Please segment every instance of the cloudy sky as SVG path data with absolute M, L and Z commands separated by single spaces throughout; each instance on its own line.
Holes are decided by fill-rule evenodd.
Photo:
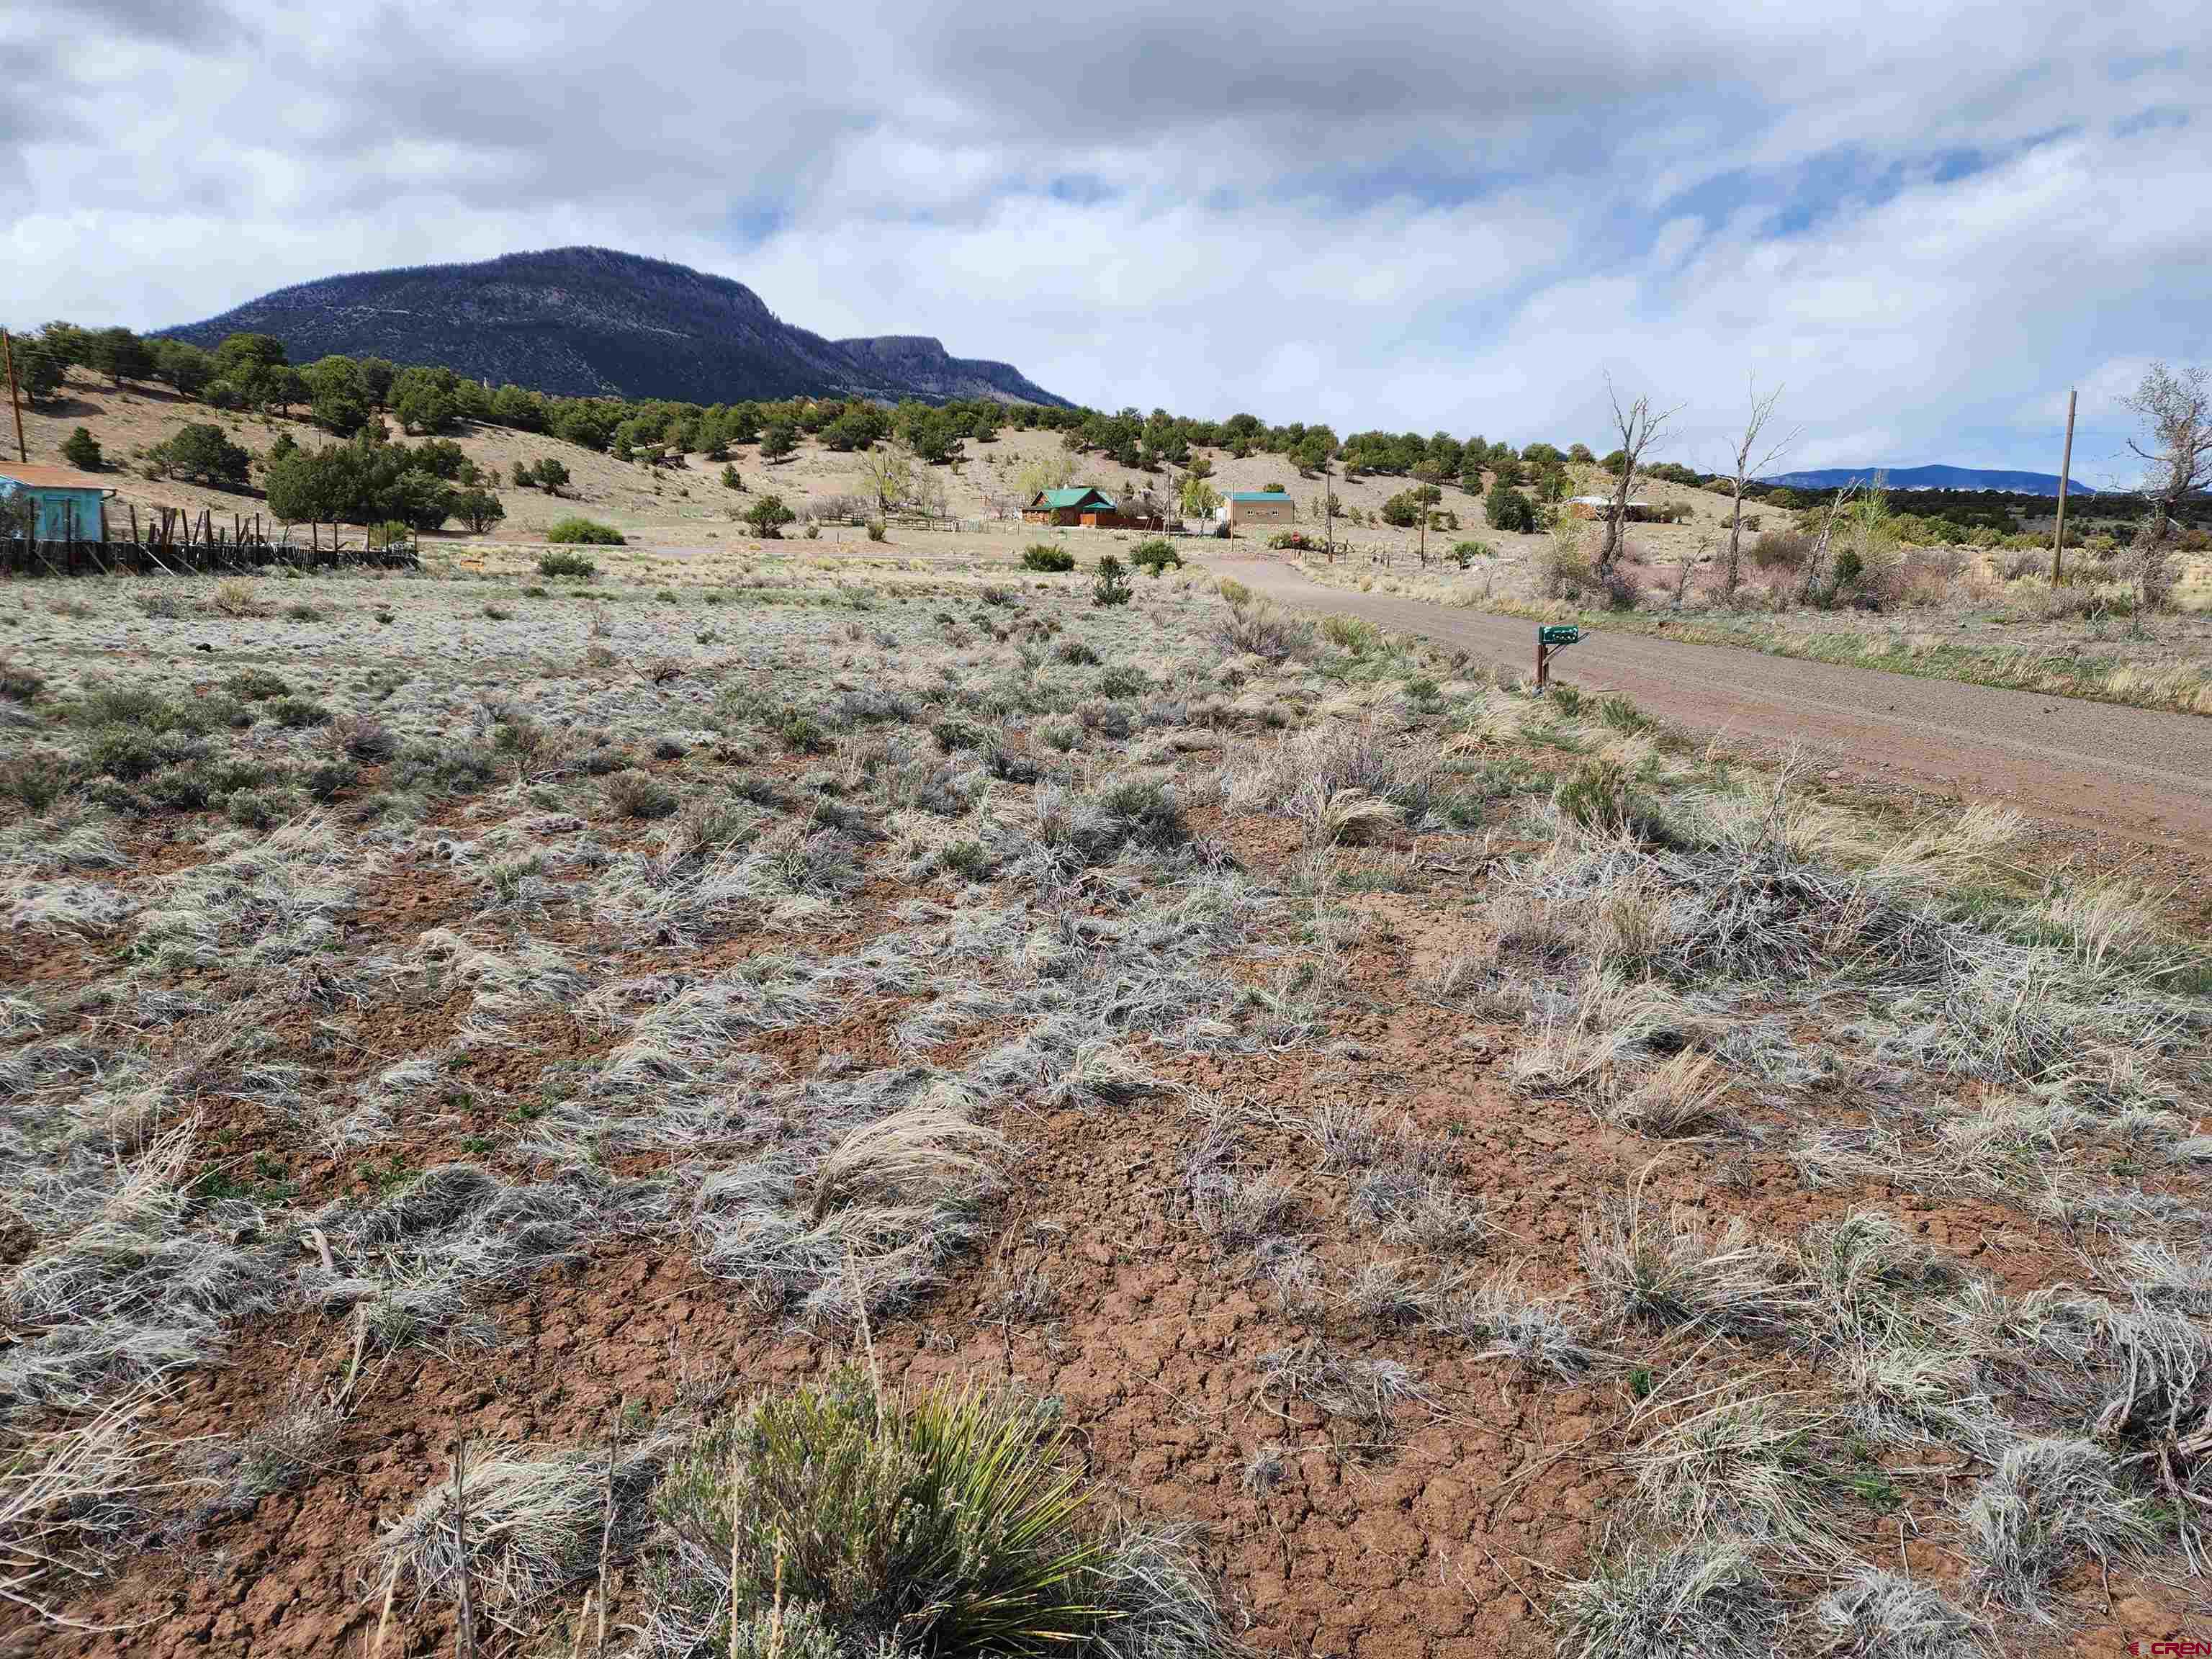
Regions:
M 1790 465 L 1953 463 L 2055 470 L 2068 385 L 2084 396 L 2075 475 L 2095 484 L 2130 473 L 2118 398 L 2149 358 L 2212 359 L 2212 62 L 2200 0 L 1773 6 L 1751 0 L 1665 8 L 1610 0 L 1491 9 L 1454 0 L 1100 0 L 1052 15 L 996 0 L 583 7 L 492 0 L 301 5 L 264 0 L 10 0 L 0 15 L 9 94 L 0 112 L 0 319 L 160 325 L 206 317 L 271 288 L 331 273 L 588 241 L 677 260 L 744 281 L 787 319 L 825 333 L 933 332 L 959 355 L 1000 357 L 1080 402 L 1531 439 L 1602 441 L 1605 379 L 1681 410 L 1667 458 L 1717 468 L 1753 374 L 1805 430 Z

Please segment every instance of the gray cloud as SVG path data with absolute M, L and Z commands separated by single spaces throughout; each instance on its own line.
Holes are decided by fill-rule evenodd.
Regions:
M 1798 416 L 1842 459 L 2026 458 L 2052 384 L 2153 355 L 2205 356 L 2202 248 L 2212 243 L 2202 60 L 2136 44 L 2188 37 L 2193 5 L 2136 0 L 2088 17 L 2045 3 L 1988 12 L 1940 4 L 1781 9 L 1735 0 L 1668 13 L 1615 0 L 1565 0 L 1525 16 L 1420 0 L 1188 6 L 1181 0 L 1109 0 L 1063 15 L 976 0 L 838 7 L 667 5 L 650 15 L 500 0 L 362 9 L 32 0 L 1 22 L 12 62 L 36 63 L 46 94 L 0 114 L 0 236 L 17 321 L 63 313 L 151 325 L 208 314 L 274 285 L 344 270 L 594 240 L 707 266 L 752 283 L 782 315 L 829 331 L 933 331 L 1087 400 L 1529 436 L 1595 433 L 1600 371 L 1652 383 L 1723 420 L 1749 368 L 1791 384 Z

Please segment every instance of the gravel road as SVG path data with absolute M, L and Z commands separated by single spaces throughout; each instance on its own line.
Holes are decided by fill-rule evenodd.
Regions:
M 1596 629 L 1554 661 L 1554 677 L 1590 691 L 1620 690 L 1645 710 L 1691 731 L 1759 746 L 1794 744 L 1872 782 L 2011 805 L 2029 816 L 2069 825 L 2094 840 L 2114 837 L 2197 859 L 2212 854 L 2212 719 L 1765 655 L 1740 648 L 1682 642 Z M 1525 620 L 1319 585 L 1278 560 L 1206 556 L 1205 564 L 1281 604 L 1316 611 L 1352 614 L 1532 674 L 1534 624 Z

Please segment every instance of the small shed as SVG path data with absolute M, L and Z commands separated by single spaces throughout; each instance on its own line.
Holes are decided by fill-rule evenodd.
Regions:
M 1038 491 L 1024 509 L 1023 517 L 1026 522 L 1066 526 L 1103 528 L 1123 528 L 1123 520 L 1116 502 L 1095 487 L 1084 486 Z
M 105 540 L 103 500 L 116 492 L 98 477 L 58 465 L 0 462 L 0 501 L 27 496 L 36 507 L 32 532 L 36 540 Z
M 1231 527 L 1246 524 L 1288 524 L 1295 521 L 1295 506 L 1289 494 L 1279 491 L 1230 492 L 1224 504 L 1223 513 Z

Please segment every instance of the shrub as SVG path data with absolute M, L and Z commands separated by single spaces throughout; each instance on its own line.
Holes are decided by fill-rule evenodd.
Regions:
M 1172 544 L 1164 538 L 1154 537 L 1141 542 L 1132 550 L 1132 563 L 1146 569 L 1152 577 L 1158 578 L 1168 568 L 1181 568 L 1183 562 Z
M 453 498 L 452 511 L 471 532 L 481 533 L 504 520 L 506 515 L 503 505 L 496 494 L 479 487 L 472 487 L 458 491 Z
M 35 700 L 46 685 L 43 677 L 31 668 L 9 661 L 0 661 L 0 698 L 27 704 Z
M 1750 546 L 1749 556 L 1754 566 L 1763 570 L 1779 568 L 1797 569 L 1802 568 L 1811 550 L 1811 538 L 1803 532 L 1793 530 L 1783 530 L 1759 534 Z
M 309 769 L 306 775 L 307 788 L 311 797 L 319 803 L 328 803 L 359 781 L 359 767 L 344 757 L 333 757 L 318 762 Z
M 1108 669 L 1100 678 L 1099 689 L 1102 695 L 1109 698 L 1120 699 L 1137 696 L 1150 687 L 1149 678 L 1141 670 L 1127 665 L 1116 665 Z
M 1285 530 L 1273 532 L 1267 539 L 1266 544 L 1270 550 L 1307 551 L 1315 550 L 1323 544 L 1303 531 Z
M 313 605 L 304 602 L 296 602 L 286 607 L 283 613 L 287 619 L 298 623 L 309 623 L 319 622 L 324 619 L 324 613 Z
M 649 1626 L 678 1634 L 665 1652 L 750 1652 L 766 1645 L 797 1659 L 827 1652 L 876 1653 L 884 1632 L 896 1631 L 900 1651 L 949 1658 L 1085 1659 L 1140 1653 L 1163 1659 L 1203 1659 L 1227 1650 L 1211 1593 L 1173 1535 L 1151 1536 L 1094 1516 L 1081 1476 L 1067 1465 L 1058 1413 L 1035 1395 L 938 1387 L 913 1398 L 885 1397 L 850 1371 L 726 1414 L 670 1463 L 655 1501 L 665 1546 L 649 1589 Z M 782 1630 L 764 1638 L 757 1621 L 781 1614 Z
M 211 608 L 223 617 L 234 618 L 257 618 L 267 615 L 266 607 L 260 603 L 251 583 L 244 580 L 232 579 L 217 583 L 210 601 Z
M 537 569 L 541 575 L 553 579 L 570 579 L 589 581 L 598 574 L 598 567 L 591 558 L 582 554 L 562 550 L 542 554 L 537 562 Z
M 758 537 L 766 539 L 781 538 L 782 526 L 794 520 L 796 514 L 786 504 L 780 495 L 770 493 L 758 497 L 743 515 L 743 520 Z
M 777 723 L 777 732 L 787 750 L 805 754 L 826 754 L 833 751 L 836 745 L 817 720 L 799 710 L 787 710 Z
M 1132 596 L 1133 591 L 1120 561 L 1110 554 L 1101 556 L 1098 565 L 1093 589 L 1094 605 L 1100 607 L 1111 607 L 1127 604 Z
M 659 820 L 673 815 L 679 803 L 676 792 L 640 768 L 614 773 L 607 781 L 606 788 L 610 805 L 623 817 L 647 820 Z
M 554 544 L 618 546 L 626 545 L 625 535 L 615 528 L 580 516 L 573 516 L 558 521 L 546 532 L 548 541 Z
M 1485 500 L 1486 519 L 1493 528 L 1520 533 L 1534 533 L 1536 528 L 1536 517 L 1534 505 L 1521 492 L 1500 480 L 1492 486 Z
M 84 763 L 94 772 L 125 782 L 135 782 L 167 766 L 190 760 L 198 754 L 198 745 L 191 737 L 176 731 L 158 732 L 118 723 L 100 727 L 84 750 Z
M 100 471 L 104 463 L 100 446 L 84 426 L 78 426 L 61 446 L 61 454 L 72 466 L 87 472 Z
M 939 857 L 944 868 L 970 882 L 981 882 L 989 878 L 994 867 L 994 861 L 988 849 L 978 842 L 965 839 L 948 845 Z
M 229 795 L 225 806 L 225 813 L 232 823 L 241 828 L 266 830 L 277 822 L 282 815 L 277 804 L 258 790 L 242 790 Z
M 399 743 L 388 728 L 368 716 L 355 716 L 336 723 L 332 734 L 341 750 L 354 760 L 367 763 L 380 763 L 390 761 L 399 752 Z
M 1072 665 L 1097 665 L 1102 660 L 1095 649 L 1081 640 L 1071 638 L 1064 641 L 1055 647 L 1053 655 L 1060 662 Z
M 134 594 L 132 602 L 142 613 L 150 618 L 162 620 L 181 620 L 191 613 L 191 608 L 179 594 L 171 591 L 155 589 Z
M 1615 760 L 1592 759 L 1582 761 L 1557 787 L 1553 799 L 1563 816 L 1584 827 L 1603 833 L 1620 833 L 1627 825 L 1632 808 L 1626 770 Z
M 286 697 L 272 703 L 269 710 L 270 715 L 281 726 L 295 730 L 328 724 L 331 716 L 325 706 L 311 700 L 295 697 Z
M 1316 629 L 1310 623 L 1295 619 L 1264 604 L 1232 605 L 1229 617 L 1216 628 L 1216 639 L 1235 653 L 1255 654 L 1271 663 L 1280 663 L 1291 656 L 1311 650 Z
M 1494 556 L 1494 550 L 1486 543 L 1478 540 L 1464 540 L 1454 544 L 1449 556 L 1460 568 L 1466 569 L 1474 559 L 1479 557 L 1486 558 Z
M 932 727 L 932 735 L 941 751 L 951 753 L 962 749 L 981 749 L 990 742 L 990 734 L 981 727 L 968 721 L 949 718 L 935 722 Z
M 1024 549 L 1020 560 L 1024 569 L 1036 572 L 1061 573 L 1072 570 L 1076 563 L 1073 553 L 1065 548 L 1048 543 L 1036 543 Z
M 67 789 L 71 776 L 69 766 L 60 757 L 50 753 L 33 753 L 0 760 L 0 792 L 33 812 L 44 812 Z

